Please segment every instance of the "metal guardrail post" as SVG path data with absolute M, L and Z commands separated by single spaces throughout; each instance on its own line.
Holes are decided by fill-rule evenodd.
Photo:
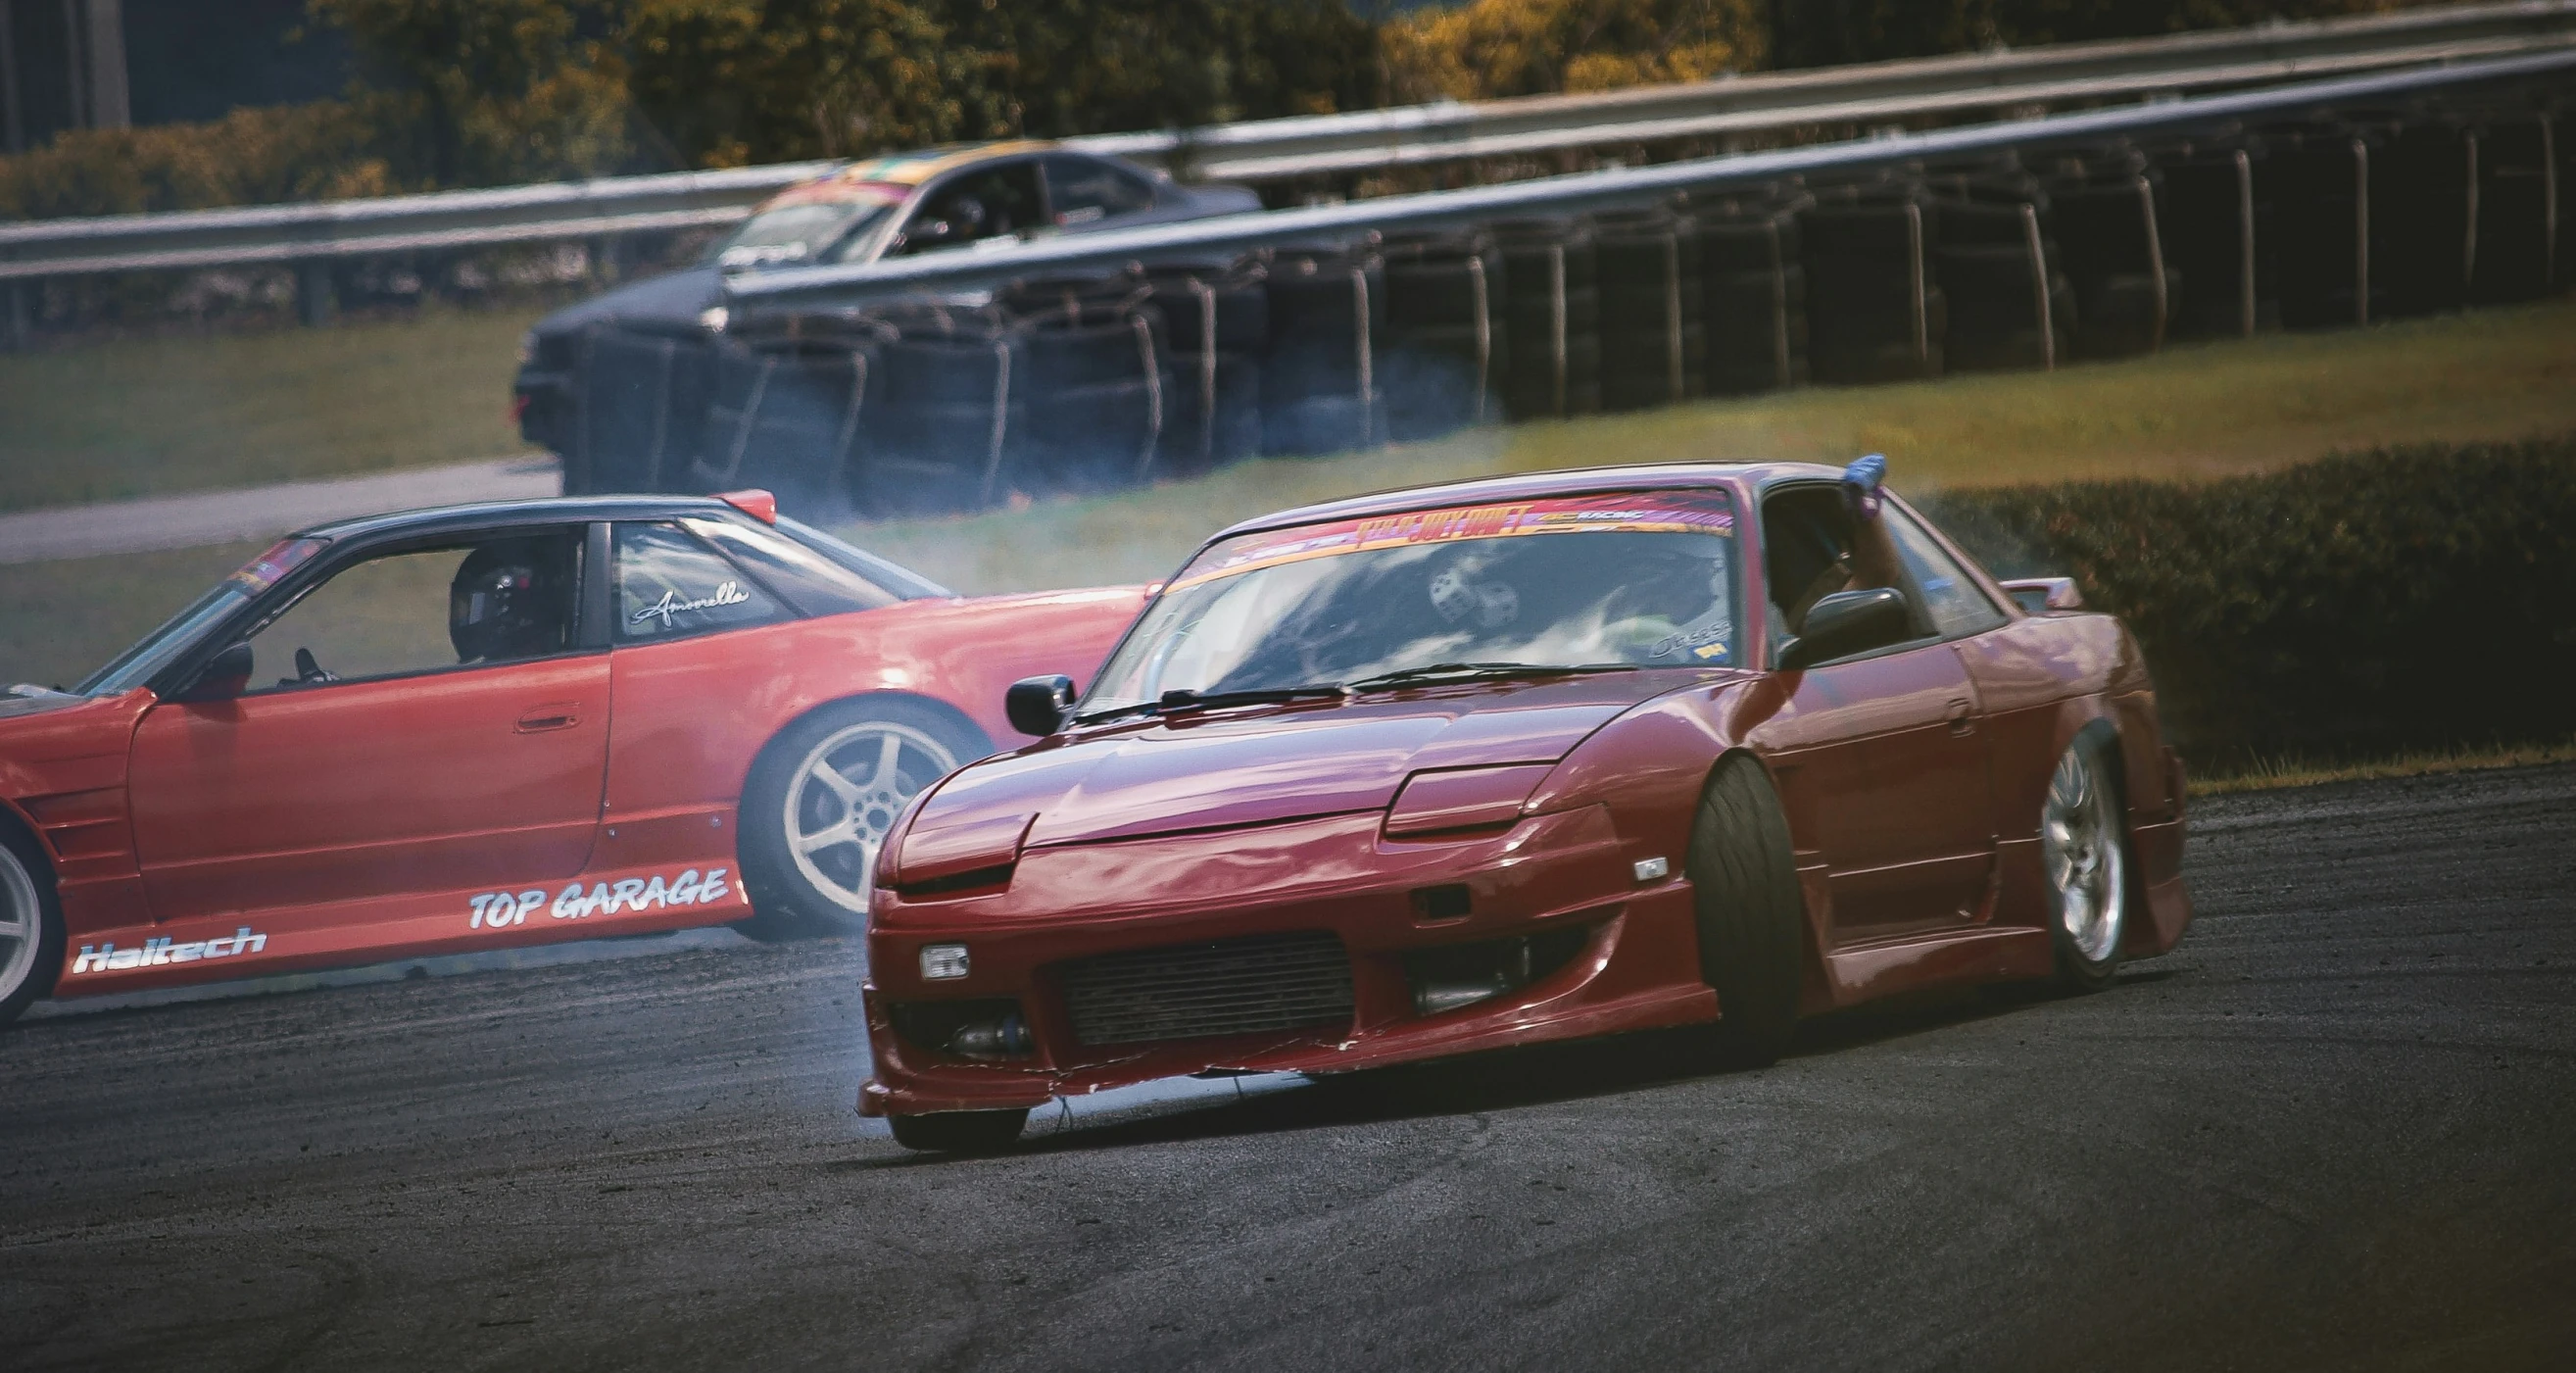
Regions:
M 27 283 L 10 282 L 0 294 L 6 298 L 0 309 L 5 309 L 5 321 L 0 321 L 0 347 L 8 351 L 23 351 L 31 341 L 32 324 L 27 296 L 34 287 Z
M 336 315 L 337 303 L 331 262 L 323 259 L 309 259 L 297 264 L 295 293 L 298 317 L 301 323 L 308 326 L 317 326 L 328 322 Z

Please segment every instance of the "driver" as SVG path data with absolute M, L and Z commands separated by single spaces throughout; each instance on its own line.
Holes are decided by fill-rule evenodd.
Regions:
M 462 561 L 451 583 L 449 630 L 460 663 L 493 662 L 536 657 L 562 650 L 568 643 L 569 574 L 559 540 L 537 537 L 494 542 L 477 548 Z

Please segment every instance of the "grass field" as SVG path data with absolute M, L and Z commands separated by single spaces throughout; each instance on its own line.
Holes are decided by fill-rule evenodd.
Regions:
M 845 530 L 857 541 L 969 593 L 1155 579 L 1215 527 L 1274 508 L 1374 489 L 1496 472 L 1633 461 L 1769 456 L 1841 462 L 1864 450 L 1889 453 L 1898 489 L 2145 474 L 2189 478 L 2256 469 L 2383 443 L 2511 438 L 2576 430 L 2576 301 L 2387 326 L 2178 348 L 2156 357 L 2110 364 L 1862 389 L 1820 389 L 1635 414 L 1473 431 L 1444 441 L 1339 458 L 1248 462 L 1201 481 L 968 517 L 869 524 Z M 514 450 L 500 413 L 520 318 L 448 314 L 405 325 L 369 325 L 192 343 L 170 340 L 0 360 L 0 493 L 22 489 L 20 412 L 42 411 L 59 440 L 76 406 L 61 396 L 27 398 L 18 385 L 34 366 L 105 413 L 113 388 L 64 361 L 113 356 L 131 388 L 150 391 L 136 357 L 167 354 L 165 371 L 213 394 L 225 374 L 266 402 L 234 397 L 186 432 L 194 451 L 219 455 L 187 473 L 200 487 L 340 470 L 288 464 L 292 454 L 313 460 L 329 427 L 415 417 L 383 449 L 423 463 Z M 84 675 L 256 549 L 237 547 L 17 566 L 0 610 L 0 681 L 68 682 Z M 175 443 L 176 403 L 141 402 L 91 424 Z M 215 444 L 241 419 L 304 394 L 335 401 L 329 413 L 270 415 L 264 443 Z M 248 379 L 253 354 L 266 366 L 336 367 L 344 386 Z M 346 399 L 344 389 L 394 398 L 375 408 Z M 220 365 L 189 352 L 240 353 Z M 277 467 L 245 466 L 255 448 Z M 122 469 L 144 481 L 149 463 Z
M 506 416 L 519 338 L 543 310 L 526 307 L 488 311 L 430 310 L 412 318 L 206 337 L 172 336 L 104 342 L 55 351 L 0 355 L 0 510 L 338 476 L 512 454 L 527 448 Z

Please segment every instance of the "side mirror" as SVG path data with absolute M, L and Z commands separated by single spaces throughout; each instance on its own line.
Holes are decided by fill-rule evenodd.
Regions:
M 1061 730 L 1076 698 L 1075 682 L 1063 674 L 1026 678 L 1011 685 L 1006 691 L 1005 713 L 1012 727 L 1022 733 L 1043 738 Z
M 1783 645 L 1778 656 L 1778 670 L 1797 671 L 1817 663 L 1901 640 L 1911 631 L 1904 593 L 1884 587 L 1840 592 L 1819 599 L 1806 614 L 1803 633 Z
M 2070 577 L 2007 579 L 2000 584 L 2026 614 L 2037 615 L 2053 611 L 2067 611 L 2081 609 L 2084 603 L 2076 584 Z
M 247 641 L 232 644 L 213 658 L 190 684 L 173 698 L 182 703 L 223 701 L 237 697 L 246 689 L 254 666 L 254 650 Z

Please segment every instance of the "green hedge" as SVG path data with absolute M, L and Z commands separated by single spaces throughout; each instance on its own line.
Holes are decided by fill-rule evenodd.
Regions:
M 1943 493 L 1923 502 L 1925 510 L 2001 576 L 2071 575 L 2091 605 L 2121 615 L 2146 647 L 2169 731 L 2201 767 L 2229 767 L 2263 755 L 2343 756 L 2384 749 L 2564 738 L 2576 723 L 2576 437 L 2517 443 L 2414 447 L 2330 457 L 2264 475 L 2188 485 L 2150 481 L 2094 482 Z

